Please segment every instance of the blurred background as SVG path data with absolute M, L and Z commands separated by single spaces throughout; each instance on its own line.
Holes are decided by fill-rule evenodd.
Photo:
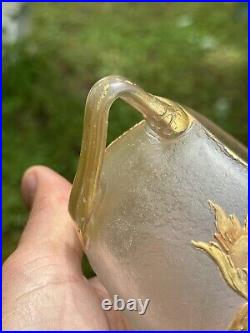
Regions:
M 99 79 L 107 75 L 116 74 L 124 75 L 151 93 L 169 98 L 189 106 L 205 115 L 246 145 L 247 137 L 247 3 L 44 3 L 22 4 L 17 11 L 10 3 L 5 3 L 2 32 L 4 40 L 3 53 L 3 241 L 3 259 L 7 257 L 15 248 L 28 214 L 21 200 L 19 189 L 21 176 L 26 168 L 35 164 L 48 165 L 72 182 L 75 173 L 81 142 L 83 113 L 86 96 L 92 85 Z M 132 125 L 140 120 L 140 115 L 119 100 L 111 109 L 108 141 L 109 143 Z M 84 264 L 85 269 L 90 275 L 88 265 Z

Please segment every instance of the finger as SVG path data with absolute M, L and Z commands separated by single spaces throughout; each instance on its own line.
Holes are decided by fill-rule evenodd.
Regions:
M 60 250 L 64 250 L 65 248 L 69 248 L 74 251 L 80 256 L 82 252 L 81 245 L 72 220 L 68 212 L 68 204 L 71 187 L 71 184 L 65 179 L 47 167 L 39 166 L 34 166 L 26 171 L 22 179 L 21 189 L 23 197 L 27 205 L 31 207 L 30 215 L 21 239 L 20 244 L 24 246 L 34 248 L 34 246 L 38 247 L 45 244 L 51 245 Z

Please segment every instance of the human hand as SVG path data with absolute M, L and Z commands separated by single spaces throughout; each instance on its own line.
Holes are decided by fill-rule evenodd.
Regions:
M 30 215 L 16 251 L 6 260 L 3 266 L 3 284 L 2 288 L 3 294 L 3 330 L 111 330 L 126 329 L 126 324 L 120 313 L 113 310 L 103 311 L 101 307 L 101 300 L 108 297 L 107 291 L 96 278 L 88 280 L 83 276 L 81 268 L 82 248 L 72 221 L 67 209 L 71 185 L 65 179 L 46 167 L 37 166 L 28 169 L 24 175 L 21 187 L 24 200 L 31 209 Z

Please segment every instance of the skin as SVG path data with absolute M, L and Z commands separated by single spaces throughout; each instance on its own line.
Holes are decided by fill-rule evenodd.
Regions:
M 67 209 L 71 186 L 69 182 L 53 171 L 45 167 L 36 166 L 27 170 L 22 178 L 21 190 L 24 200 L 30 209 L 30 215 L 16 251 L 3 263 L 3 305 L 2 320 L 3 330 L 119 330 L 128 328 L 120 311 L 103 311 L 101 307 L 101 300 L 108 297 L 107 291 L 96 278 L 88 280 L 83 276 L 81 268 L 82 248 Z

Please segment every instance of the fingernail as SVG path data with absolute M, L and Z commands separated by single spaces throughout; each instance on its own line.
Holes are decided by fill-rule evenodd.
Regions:
M 30 172 L 29 174 L 29 172 L 25 174 L 24 175 L 22 182 L 22 194 L 25 202 L 29 207 L 32 206 L 33 200 L 36 192 L 37 184 L 37 178 L 35 174 Z

